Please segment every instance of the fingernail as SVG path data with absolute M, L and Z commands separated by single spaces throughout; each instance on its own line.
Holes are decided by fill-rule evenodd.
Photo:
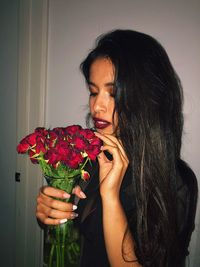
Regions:
M 76 204 L 75 206 L 74 204 L 72 207 L 73 210 L 76 210 L 77 208 Z
M 71 219 L 73 219 L 79 216 L 78 215 L 77 213 L 76 213 L 71 213 Z
M 68 219 L 61 219 L 60 222 L 60 224 L 62 224 L 68 221 L 66 220 Z
M 65 198 L 69 198 L 70 196 L 70 194 L 69 194 L 65 192 L 64 194 L 63 192 L 63 197 Z
M 81 190 L 80 195 L 82 198 L 86 198 L 86 194 L 85 196 L 84 191 L 83 193 Z

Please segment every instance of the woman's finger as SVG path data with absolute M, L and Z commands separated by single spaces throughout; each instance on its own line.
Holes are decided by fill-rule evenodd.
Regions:
M 38 213 L 40 212 L 36 213 L 36 216 L 39 220 L 40 221 L 44 224 L 49 225 L 57 225 L 67 222 L 68 219 L 67 218 L 61 219 L 56 219 L 50 218 L 46 216 L 42 213 Z
M 69 219 L 73 219 L 77 217 L 77 214 L 75 212 L 69 211 L 62 211 L 51 208 L 41 203 L 41 204 L 37 206 L 36 214 L 38 213 L 43 214 L 47 217 L 53 218 L 56 219 L 62 219 L 66 218 Z
M 70 198 L 70 194 L 69 194 L 63 190 L 58 189 L 53 187 L 47 186 L 43 186 L 40 191 L 45 195 L 56 198 L 66 199 Z
M 37 200 L 38 205 L 45 205 L 47 207 L 62 211 L 73 211 L 77 209 L 77 206 L 72 203 L 68 203 L 61 201 L 55 199 L 48 196 L 47 196 L 41 192 L 38 197 Z
M 81 187 L 77 185 L 73 190 L 72 193 L 79 197 L 80 198 L 85 199 L 86 197 L 85 193 L 82 191 Z
M 119 168 L 123 167 L 124 161 L 123 161 L 121 153 L 119 152 L 119 148 L 117 146 L 105 145 L 101 147 L 102 152 L 103 151 L 108 151 L 113 157 L 113 161 L 114 159 L 113 164 L 117 165 L 115 166 Z M 102 161 L 102 159 L 103 155 L 99 157 L 99 160 Z
M 109 145 L 112 147 L 116 147 L 119 148 L 119 151 L 122 155 L 122 159 L 126 161 L 127 162 L 129 162 L 123 147 L 122 145 L 117 138 L 111 135 L 106 134 L 102 135 L 103 134 L 97 133 L 95 131 L 95 135 L 99 137 L 104 143 L 104 144 Z M 104 146 L 105 148 L 105 145 Z
M 95 132 L 95 135 L 99 138 L 105 143 L 109 145 L 116 146 L 115 142 L 109 138 L 111 135 L 101 134 L 97 132 Z
M 124 158 L 127 162 L 129 162 L 128 158 L 123 147 L 121 140 L 111 135 L 104 135 L 106 136 L 114 143 L 117 145 L 120 150 L 120 151 L 122 154 Z
M 63 190 L 58 189 L 53 187 L 48 186 L 44 186 L 41 188 L 41 192 L 45 195 L 56 198 L 65 199 L 66 199 L 70 198 L 70 194 L 69 194 Z M 86 197 L 85 193 L 81 190 L 80 186 L 77 185 L 74 189 L 73 188 L 72 194 L 74 194 L 80 198 L 86 198 Z

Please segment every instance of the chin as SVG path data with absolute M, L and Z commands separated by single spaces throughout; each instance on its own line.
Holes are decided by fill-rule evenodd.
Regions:
M 109 127 L 110 128 L 100 129 L 96 129 L 98 133 L 99 132 L 101 134 L 109 134 L 114 136 L 117 134 L 115 134 L 113 129 Z

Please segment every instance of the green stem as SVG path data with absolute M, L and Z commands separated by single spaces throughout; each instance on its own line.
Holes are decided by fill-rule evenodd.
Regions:
M 56 245 L 52 244 L 50 254 L 49 261 L 49 265 L 47 266 L 52 267 L 52 263 L 53 257 L 55 246 Z
M 64 267 L 65 260 L 64 256 L 65 246 L 64 244 L 60 245 L 62 246 L 61 249 L 61 266 Z
M 56 267 L 60 267 L 60 225 L 57 225 L 55 230 L 56 232 Z
M 63 226 L 62 233 L 62 246 L 61 250 L 62 256 L 61 255 L 62 259 L 62 267 L 64 267 L 65 259 L 64 254 L 65 256 L 65 246 L 66 232 L 67 224 L 66 222 Z
M 59 267 L 59 246 L 58 248 L 59 244 L 56 244 L 56 267 Z
M 74 241 L 73 223 L 70 219 L 67 223 L 60 225 L 54 226 L 51 231 L 53 242 L 49 256 L 49 266 L 47 267 L 66 267 L 67 262 L 69 261 L 69 264 L 74 264 L 74 261 L 76 261 L 76 257 L 78 258 L 78 252 L 76 256 L 76 251 L 73 246 L 71 246 Z M 62 189 L 68 192 L 69 193 L 71 193 L 73 187 L 75 182 L 76 182 L 77 177 L 74 176 L 74 179 L 68 179 L 56 178 L 54 179 L 50 177 L 49 181 L 47 180 L 51 186 Z M 88 160 L 87 159 L 82 167 L 83 169 L 85 165 L 86 165 Z M 70 202 L 72 200 L 67 198 L 66 202 Z
M 88 156 L 84 163 L 82 167 L 81 166 L 81 170 L 84 169 L 84 168 L 87 163 L 89 159 Z

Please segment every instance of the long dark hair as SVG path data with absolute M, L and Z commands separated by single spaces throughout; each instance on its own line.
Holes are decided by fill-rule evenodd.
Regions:
M 107 58 L 111 60 L 115 69 L 115 110 L 118 114 L 119 126 L 119 135 L 129 159 L 132 170 L 133 191 L 136 199 L 136 212 L 132 215 L 136 220 L 136 227 L 130 223 L 129 227 L 133 235 L 135 242 L 136 253 L 140 262 L 145 266 L 178 266 L 178 262 L 179 248 L 177 236 L 176 207 L 176 194 L 175 194 L 177 171 L 176 163 L 180 156 L 181 141 L 183 124 L 182 107 L 182 89 L 180 81 L 171 64 L 167 54 L 162 46 L 155 39 L 148 35 L 138 32 L 130 30 L 115 30 L 100 37 L 97 41 L 96 46 L 89 54 L 80 66 L 87 82 L 89 78 L 90 65 L 98 58 Z

